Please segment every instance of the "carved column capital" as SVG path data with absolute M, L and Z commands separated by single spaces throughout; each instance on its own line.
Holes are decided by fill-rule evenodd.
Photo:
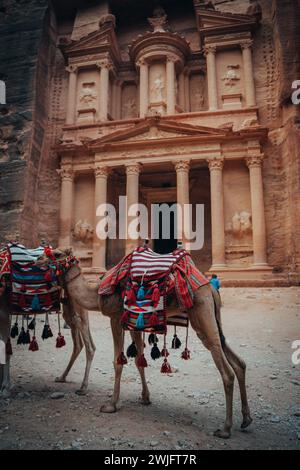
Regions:
M 224 164 L 224 158 L 222 157 L 220 158 L 208 159 L 207 162 L 208 162 L 209 170 L 212 171 L 217 170 L 222 171 Z
M 190 161 L 188 160 L 181 160 L 177 162 L 174 162 L 174 164 L 176 172 L 189 172 L 190 166 Z
M 101 69 L 105 68 L 109 70 L 113 70 L 114 68 L 113 63 L 108 59 L 104 59 L 96 62 L 96 66 Z
M 139 175 L 139 174 L 141 170 L 141 165 L 138 163 L 130 163 L 125 166 L 126 170 L 126 172 L 127 176 L 132 175 Z
M 247 39 L 249 40 L 246 40 L 242 42 L 241 41 L 240 47 L 241 45 L 242 50 L 247 49 L 248 49 L 252 48 L 253 44 L 253 40 L 251 39 Z
M 137 60 L 136 63 L 136 65 L 139 69 L 142 66 L 146 65 L 147 67 L 148 65 L 147 60 L 145 58 L 141 58 Z
M 262 166 L 263 158 L 264 160 L 264 155 L 262 154 L 260 155 L 255 155 L 246 157 L 246 163 L 249 169 L 251 168 L 260 167 Z
M 103 177 L 107 178 L 109 174 L 109 168 L 103 165 L 96 165 L 94 169 L 95 178 Z
M 63 167 L 61 168 L 56 170 L 57 172 L 60 176 L 62 181 L 73 181 L 74 177 L 74 173 L 72 168 L 68 167 Z
M 215 56 L 217 49 L 218 48 L 214 45 L 207 45 L 203 47 L 204 55 L 206 56 L 210 53 L 214 54 Z
M 169 53 L 166 56 L 167 63 L 168 62 L 170 62 L 175 64 L 178 60 L 178 56 L 177 58 L 176 55 Z
M 77 73 L 79 68 L 77 65 L 67 65 L 69 66 L 65 66 L 67 67 L 65 68 L 68 73 Z

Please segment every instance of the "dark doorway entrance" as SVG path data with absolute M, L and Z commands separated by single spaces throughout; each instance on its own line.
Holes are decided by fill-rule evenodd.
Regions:
M 176 249 L 177 245 L 177 240 L 175 237 L 175 229 L 177 221 L 176 216 L 176 211 L 170 211 L 170 217 L 166 218 L 165 216 L 163 219 L 163 214 L 159 212 L 159 216 L 158 220 L 154 220 L 153 223 L 156 224 L 158 223 L 159 227 L 158 234 L 159 232 L 159 238 L 153 240 L 153 248 L 156 253 L 164 254 L 169 253 Z M 169 232 L 170 236 L 167 239 L 163 237 L 163 224 L 167 223 L 169 224 Z M 171 203 L 155 203 L 159 206 L 165 204 L 169 206 L 169 207 L 176 203 L 170 202 Z

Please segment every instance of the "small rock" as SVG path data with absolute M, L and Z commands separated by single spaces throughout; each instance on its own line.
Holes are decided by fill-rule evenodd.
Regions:
M 65 397 L 65 394 L 62 392 L 53 392 L 50 396 L 51 399 L 60 399 Z
M 278 416 L 273 416 L 270 418 L 270 422 L 275 423 L 279 423 L 280 421 L 280 417 Z
M 151 441 L 150 444 L 151 447 L 156 447 L 159 443 L 156 441 Z
M 278 377 L 275 375 L 271 375 L 270 378 L 272 380 L 276 380 Z
M 165 436 L 169 436 L 171 433 L 168 431 L 163 431 L 163 433 Z

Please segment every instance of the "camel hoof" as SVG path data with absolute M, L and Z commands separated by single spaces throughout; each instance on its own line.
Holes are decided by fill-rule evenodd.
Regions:
M 83 396 L 87 394 L 87 390 L 85 389 L 79 389 L 75 391 L 75 395 L 76 394 L 80 396 Z
M 243 421 L 241 425 L 241 429 L 245 429 L 251 424 L 253 420 L 250 415 L 245 417 L 244 417 Z
M 218 429 L 214 432 L 214 436 L 219 438 L 226 439 L 230 438 L 231 434 L 230 431 L 227 431 Z
M 140 400 L 140 403 L 145 406 L 147 406 L 151 405 L 151 402 L 149 398 L 143 398 L 143 396 Z
M 117 410 L 116 406 L 112 404 L 105 404 L 107 405 L 102 405 L 100 409 L 100 412 L 105 413 L 115 413 Z
M 56 383 L 66 383 L 66 379 L 62 377 L 56 377 L 55 380 Z

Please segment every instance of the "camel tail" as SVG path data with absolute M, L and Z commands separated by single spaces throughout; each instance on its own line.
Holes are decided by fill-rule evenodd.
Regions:
M 226 339 L 223 333 L 221 321 L 221 299 L 220 295 L 218 291 L 212 287 L 212 293 L 214 301 L 215 315 L 219 333 L 221 343 L 222 347 L 224 347 L 226 342 Z

